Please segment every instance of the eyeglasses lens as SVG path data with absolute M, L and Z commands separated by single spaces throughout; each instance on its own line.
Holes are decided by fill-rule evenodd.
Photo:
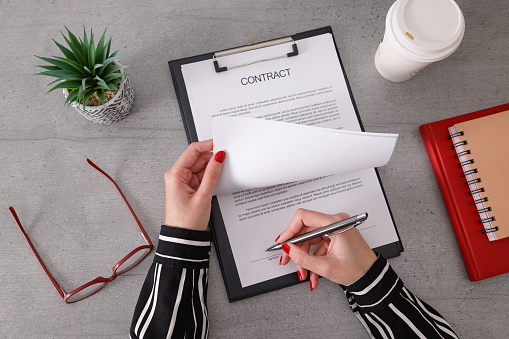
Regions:
M 104 283 L 97 283 L 87 287 L 71 295 L 70 297 L 66 299 L 66 302 L 69 303 L 75 302 L 88 297 L 98 291 L 106 285 L 106 283 L 102 282 Z
M 130 257 L 121 265 L 117 268 L 116 273 L 118 274 L 122 274 L 126 272 L 135 266 L 150 252 L 150 248 L 146 248 L 136 252 Z

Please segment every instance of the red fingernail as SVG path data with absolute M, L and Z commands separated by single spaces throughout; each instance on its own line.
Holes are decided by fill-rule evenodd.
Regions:
M 279 265 L 283 264 L 282 263 L 282 261 L 283 257 L 281 256 L 280 258 Z
M 311 279 L 310 281 L 310 290 L 313 291 L 314 290 L 313 285 Z
M 224 151 L 220 151 L 218 152 L 217 152 L 215 156 L 215 160 L 220 163 L 223 163 L 225 158 L 226 154 Z
M 298 273 L 297 271 L 298 275 L 298 277 L 301 282 L 303 281 L 303 278 L 301 273 L 298 269 Z
M 275 240 L 276 243 L 280 237 L 279 235 Z
M 282 248 L 285 253 L 289 255 L 290 251 L 290 246 L 287 244 L 282 244 Z

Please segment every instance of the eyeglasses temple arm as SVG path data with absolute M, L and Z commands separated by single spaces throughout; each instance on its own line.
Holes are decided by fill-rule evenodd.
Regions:
M 55 287 L 62 298 L 64 298 L 66 294 L 65 292 L 58 284 L 52 276 L 44 264 L 34 247 L 24 229 L 13 207 L 11 206 L 10 205 L 9 209 L 17 223 L 20 229 L 28 243 L 31 249 L 35 255 L 43 269 Z
M 151 241 L 143 227 L 141 223 L 122 192 L 119 187 L 113 179 L 105 172 L 89 159 L 87 157 L 87 162 L 93 167 L 100 172 L 110 180 L 115 186 L 118 191 L 122 197 L 124 201 L 134 217 L 146 241 L 149 245 L 153 246 L 152 242 Z

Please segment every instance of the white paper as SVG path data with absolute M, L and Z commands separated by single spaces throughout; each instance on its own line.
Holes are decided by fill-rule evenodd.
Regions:
M 369 133 L 331 129 L 259 119 L 239 117 L 218 117 L 213 119 L 214 151 L 225 150 L 228 158 L 215 189 L 217 195 L 291 182 L 298 181 L 336 174 L 341 174 L 357 170 L 382 166 L 388 162 L 392 154 L 397 138 L 396 134 Z
M 220 73 L 215 72 L 212 60 L 183 65 L 182 71 L 193 114 L 194 123 L 199 141 L 213 138 L 213 120 L 217 117 L 232 117 L 257 118 L 327 128 L 331 134 L 336 130 L 362 131 L 338 60 L 333 40 L 329 33 L 297 41 L 299 56 L 269 61 L 233 69 Z M 297 271 L 293 263 L 283 266 L 278 265 L 281 252 L 270 253 L 264 251 L 274 244 L 274 240 L 288 225 L 298 207 L 331 214 L 345 212 L 351 215 L 368 212 L 368 220 L 358 228 L 372 248 L 399 241 L 382 191 L 373 168 L 336 175 L 295 182 L 287 179 L 288 170 L 284 181 L 289 183 L 217 196 L 219 205 L 241 283 L 245 287 Z M 283 55 L 291 50 L 290 45 L 281 45 L 219 58 L 220 66 L 237 65 L 269 56 Z M 246 85 L 242 85 L 242 79 L 280 71 L 283 76 Z M 243 156 L 249 156 L 248 152 L 231 153 L 234 146 L 228 145 L 225 166 Z M 261 154 L 248 160 L 259 162 L 260 166 L 270 167 L 273 160 L 268 160 Z M 252 136 L 250 147 L 255 148 L 264 141 L 265 133 Z M 265 175 L 255 174 L 253 180 L 266 180 Z M 222 131 L 219 139 L 237 130 Z M 215 148 L 222 141 L 214 140 Z

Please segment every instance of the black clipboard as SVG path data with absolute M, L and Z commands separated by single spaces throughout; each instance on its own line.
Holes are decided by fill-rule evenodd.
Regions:
M 214 197 L 212 203 L 211 219 L 209 225 L 212 231 L 214 244 L 221 269 L 229 300 L 231 302 L 300 283 L 297 274 L 293 273 L 242 288 L 228 237 L 217 199 Z M 186 64 L 207 60 L 213 60 L 211 67 L 215 67 L 217 72 L 227 71 L 224 66 L 219 65 L 216 59 L 216 54 L 227 51 L 209 53 L 168 62 L 187 138 L 189 143 L 198 141 L 195 125 L 181 67 Z M 267 44 L 277 44 L 279 40 L 285 39 L 294 41 L 293 48 L 286 57 L 298 57 L 298 46 L 298 40 L 329 33 L 333 36 L 331 26 L 325 27 L 292 35 L 291 37 L 268 41 L 263 43 L 248 45 L 248 49 L 262 48 Z M 404 250 L 401 240 L 372 249 L 387 258 L 398 256 Z M 336 51 L 354 109 L 362 131 L 364 130 L 339 53 L 336 46 Z M 378 171 L 375 169 L 376 174 L 394 226 L 394 220 Z M 243 51 L 247 47 L 239 47 L 228 51 Z M 395 225 L 396 233 L 400 239 L 399 234 Z M 269 62 L 271 60 L 259 60 Z

